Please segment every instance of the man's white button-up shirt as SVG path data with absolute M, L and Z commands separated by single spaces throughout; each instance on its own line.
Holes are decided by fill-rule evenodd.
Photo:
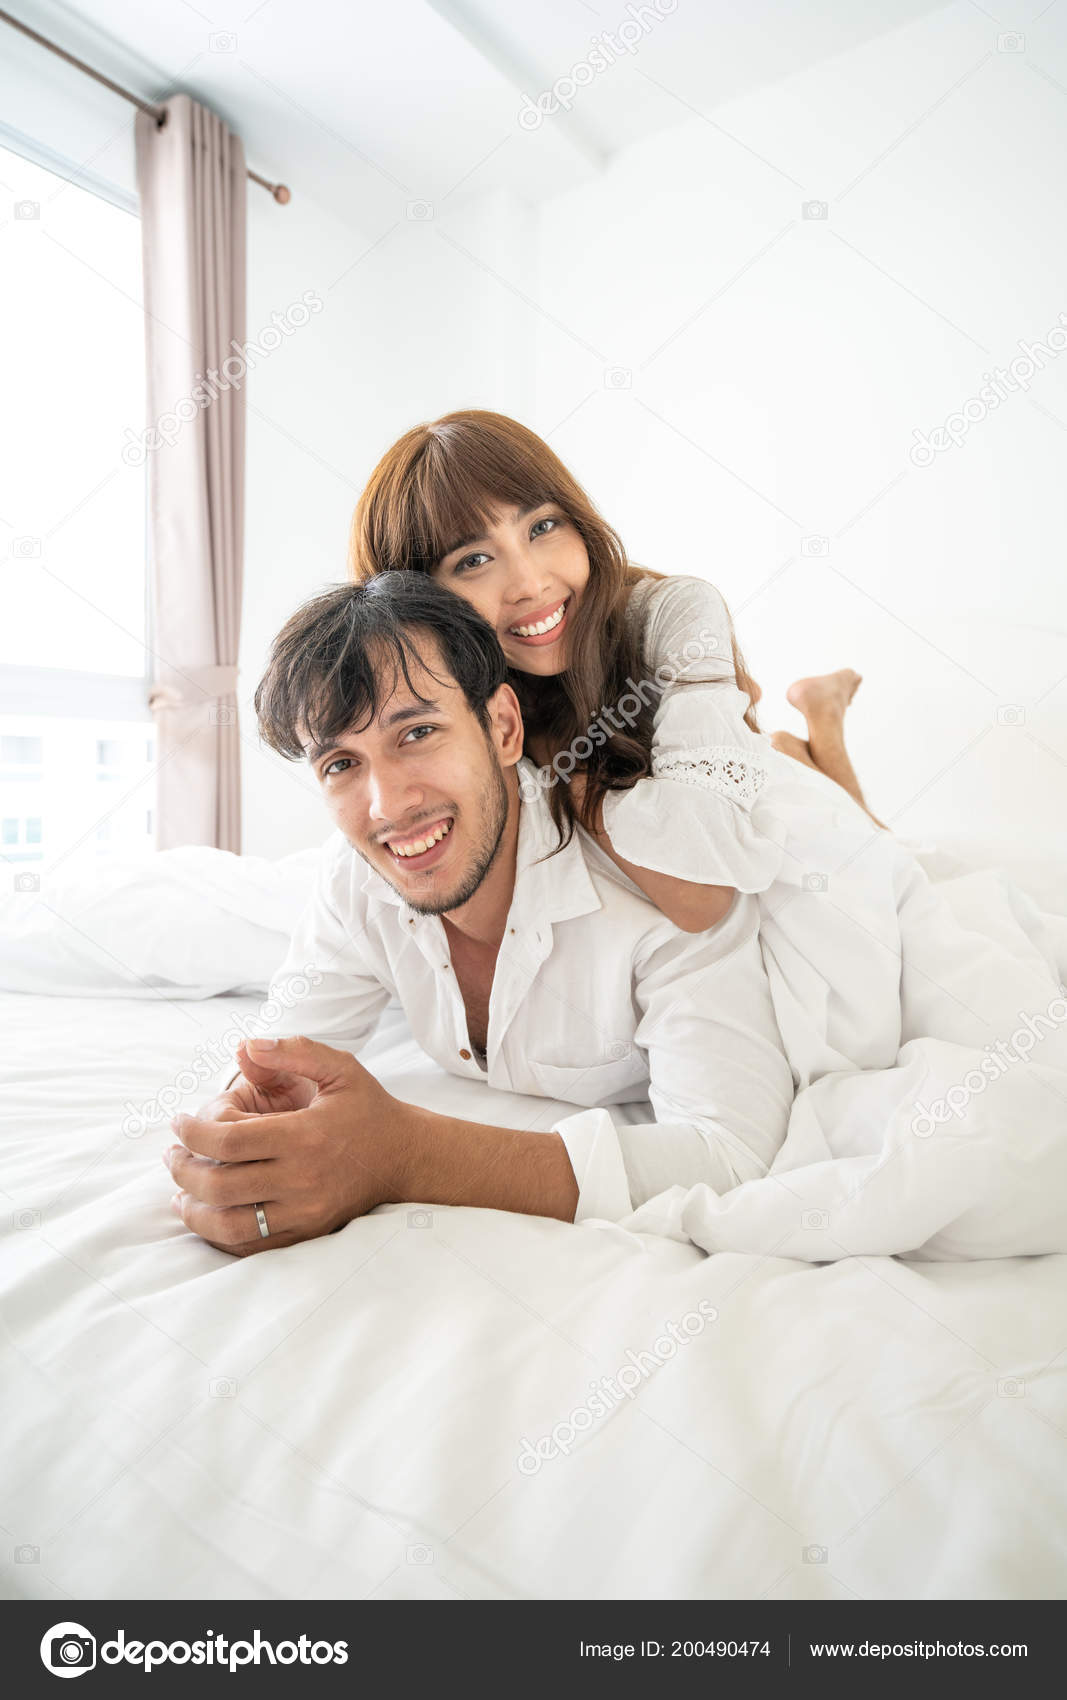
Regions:
M 316 888 L 272 986 L 280 991 L 314 967 L 318 981 L 298 1003 L 279 995 L 285 1013 L 270 1027 L 275 1034 L 298 1033 L 358 1053 L 390 1000 L 400 1001 L 415 1040 L 444 1070 L 503 1089 L 557 1100 L 583 1107 L 553 1125 L 564 1140 L 580 1190 L 576 1218 L 619 1219 L 670 1186 L 705 1182 L 719 1193 L 764 1174 L 784 1141 L 794 1089 L 760 952 L 756 897 L 738 892 L 725 919 L 705 934 L 685 935 L 666 918 L 580 829 L 561 850 L 544 791 L 523 785 L 513 896 L 491 988 L 485 1067 L 476 1058 L 442 920 L 416 911 L 337 832 L 324 844 Z M 532 782 L 536 770 L 525 760 L 520 768 Z M 612 1118 L 610 1105 L 634 1106 Z

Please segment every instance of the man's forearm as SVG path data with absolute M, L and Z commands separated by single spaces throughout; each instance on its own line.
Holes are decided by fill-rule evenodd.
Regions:
M 400 1200 L 497 1209 L 574 1222 L 579 1190 L 565 1145 L 559 1134 L 509 1129 L 464 1121 L 405 1104 L 402 1130 L 398 1130 L 396 1194 Z

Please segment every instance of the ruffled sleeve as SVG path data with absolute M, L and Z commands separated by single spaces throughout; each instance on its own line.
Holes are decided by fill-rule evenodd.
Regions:
M 779 876 L 788 828 L 775 809 L 768 785 L 775 754 L 766 735 L 753 733 L 744 720 L 749 698 L 737 687 L 732 656 L 731 627 L 725 603 L 712 584 L 681 575 L 661 581 L 643 580 L 631 595 L 630 615 L 641 622 L 645 675 L 634 684 L 645 702 L 655 703 L 652 773 L 629 790 L 608 793 L 603 806 L 604 827 L 617 853 L 642 868 L 698 883 L 729 886 L 745 892 L 762 892 Z

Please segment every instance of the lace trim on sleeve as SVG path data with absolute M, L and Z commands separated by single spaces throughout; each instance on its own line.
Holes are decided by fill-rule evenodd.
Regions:
M 751 806 L 768 776 L 766 765 L 751 751 L 737 746 L 716 745 L 685 752 L 653 753 L 652 764 L 653 776 L 705 787 L 725 796 L 746 808 Z

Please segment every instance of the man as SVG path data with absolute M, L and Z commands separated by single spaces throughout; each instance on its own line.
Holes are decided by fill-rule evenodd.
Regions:
M 337 587 L 300 608 L 279 634 L 255 700 L 264 739 L 287 758 L 310 760 L 337 831 L 324 847 L 317 890 L 292 939 L 280 981 L 313 964 L 315 988 L 272 1037 L 238 1047 L 242 1073 L 199 1117 L 181 1116 L 172 1124 L 183 1142 L 166 1155 L 184 1222 L 213 1245 L 242 1256 L 332 1232 L 384 1202 L 465 1204 L 579 1221 L 590 1216 L 618 1219 L 670 1186 L 706 1182 L 720 1192 L 764 1174 L 784 1140 L 794 1090 L 760 954 L 755 897 L 739 893 L 721 924 L 699 936 L 678 931 L 580 829 L 563 845 L 523 750 L 522 719 L 496 636 L 469 604 L 419 573 L 390 573 L 359 587 Z M 387 1092 L 354 1055 L 395 995 L 419 1044 L 444 1070 L 497 1087 L 585 1106 L 544 1133 L 472 1123 L 402 1103 Z M 606 1105 L 642 1105 L 650 1099 L 655 1120 L 635 1121 L 640 1109 L 609 1114 Z

